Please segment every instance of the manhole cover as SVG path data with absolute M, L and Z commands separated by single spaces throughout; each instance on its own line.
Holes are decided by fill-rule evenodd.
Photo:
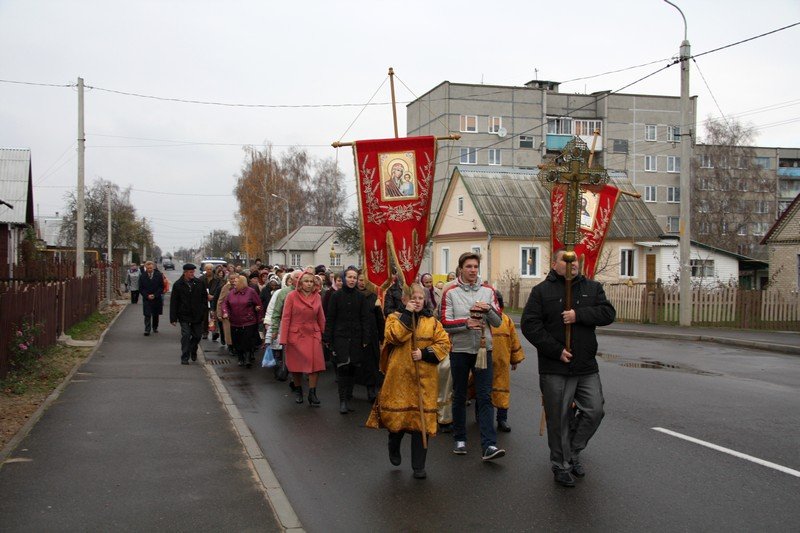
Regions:
M 226 359 L 213 359 L 207 358 L 206 360 L 206 364 L 215 365 L 223 365 L 230 364 L 232 360 Z

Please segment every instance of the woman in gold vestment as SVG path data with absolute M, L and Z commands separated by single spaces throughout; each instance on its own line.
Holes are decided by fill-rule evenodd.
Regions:
M 419 397 L 421 392 L 427 435 L 434 436 L 437 431 L 438 364 L 448 355 L 450 348 L 450 339 L 440 323 L 425 306 L 424 288 L 416 283 L 403 289 L 403 301 L 405 308 L 388 316 L 386 321 L 384 343 L 381 354 L 380 369 L 385 375 L 385 380 L 366 425 L 373 428 L 385 428 L 389 430 L 388 446 L 390 462 L 396 466 L 401 464 L 401 442 L 405 433 L 411 433 L 411 461 L 415 479 L 426 478 L 425 463 L 427 450 L 423 447 Z

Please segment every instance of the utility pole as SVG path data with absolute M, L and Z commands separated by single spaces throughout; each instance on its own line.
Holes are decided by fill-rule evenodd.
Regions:
M 679 261 L 680 267 L 679 291 L 680 295 L 679 314 L 679 322 L 681 326 L 691 326 L 692 318 L 691 257 L 691 183 L 690 175 L 691 165 L 691 142 L 692 128 L 690 128 L 690 108 L 689 71 L 691 56 L 690 44 L 688 40 L 688 27 L 685 16 L 678 6 L 668 0 L 663 1 L 676 8 L 682 16 L 684 24 L 684 37 L 679 50 L 679 56 L 681 68 L 681 124 L 680 128 L 681 144 L 680 191 Z
M 107 250 L 106 273 L 107 304 L 111 306 L 112 297 L 111 293 L 112 289 L 112 265 L 113 261 L 112 232 L 112 218 L 111 185 L 109 182 L 106 186 L 107 200 Z
M 84 224 L 85 214 L 85 196 L 84 176 L 85 166 L 84 162 L 85 146 L 84 117 L 84 90 L 83 79 L 79 77 L 78 82 L 78 162 L 76 220 L 77 224 L 76 231 L 76 277 L 84 277 L 85 235 L 85 228 Z
M 146 248 L 147 244 L 146 219 L 146 217 L 143 217 L 142 222 L 143 233 L 142 246 L 142 257 L 140 258 L 142 263 L 146 262 L 147 252 Z

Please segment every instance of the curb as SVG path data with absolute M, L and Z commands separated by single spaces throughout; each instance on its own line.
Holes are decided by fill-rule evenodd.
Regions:
M 102 344 L 105 336 L 119 317 L 124 311 L 124 306 L 101 334 L 98 340 L 91 342 L 95 342 L 94 347 L 84 361 L 74 367 L 31 416 L 28 421 L 24 424 L 0 452 L 0 469 L 4 465 L 8 457 L 33 428 L 49 406 L 59 397 L 61 393 L 77 372 L 91 360 Z
M 770 343 L 760 341 L 703 335 L 701 334 L 696 335 L 692 334 L 674 333 L 655 332 L 640 330 L 630 330 L 598 329 L 597 334 L 602 335 L 629 336 L 634 337 L 679 340 L 709 342 L 720 344 L 794 355 L 800 355 L 800 346 L 782 344 Z
M 205 354 L 202 347 L 198 347 L 199 360 L 203 365 L 204 369 L 212 384 L 216 394 L 229 416 L 231 424 L 239 437 L 240 442 L 253 472 L 259 481 L 266 500 L 284 531 L 301 533 L 305 531 L 300 521 L 259 445 L 221 380 L 212 366 L 206 363 Z

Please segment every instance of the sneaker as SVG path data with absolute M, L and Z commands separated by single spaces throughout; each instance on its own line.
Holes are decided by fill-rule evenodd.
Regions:
M 454 446 L 453 453 L 457 455 L 465 455 L 467 454 L 466 443 L 465 441 L 456 441 Z
M 426 476 L 426 471 L 423 469 L 418 469 L 413 471 L 413 477 L 416 479 L 426 479 L 427 475 Z
M 484 451 L 482 457 L 482 461 L 489 461 L 498 458 L 502 457 L 506 454 L 505 450 L 497 448 L 496 446 L 488 446 Z
M 575 487 L 575 480 L 569 471 L 563 470 L 554 470 L 554 482 L 563 486 L 568 487 Z

